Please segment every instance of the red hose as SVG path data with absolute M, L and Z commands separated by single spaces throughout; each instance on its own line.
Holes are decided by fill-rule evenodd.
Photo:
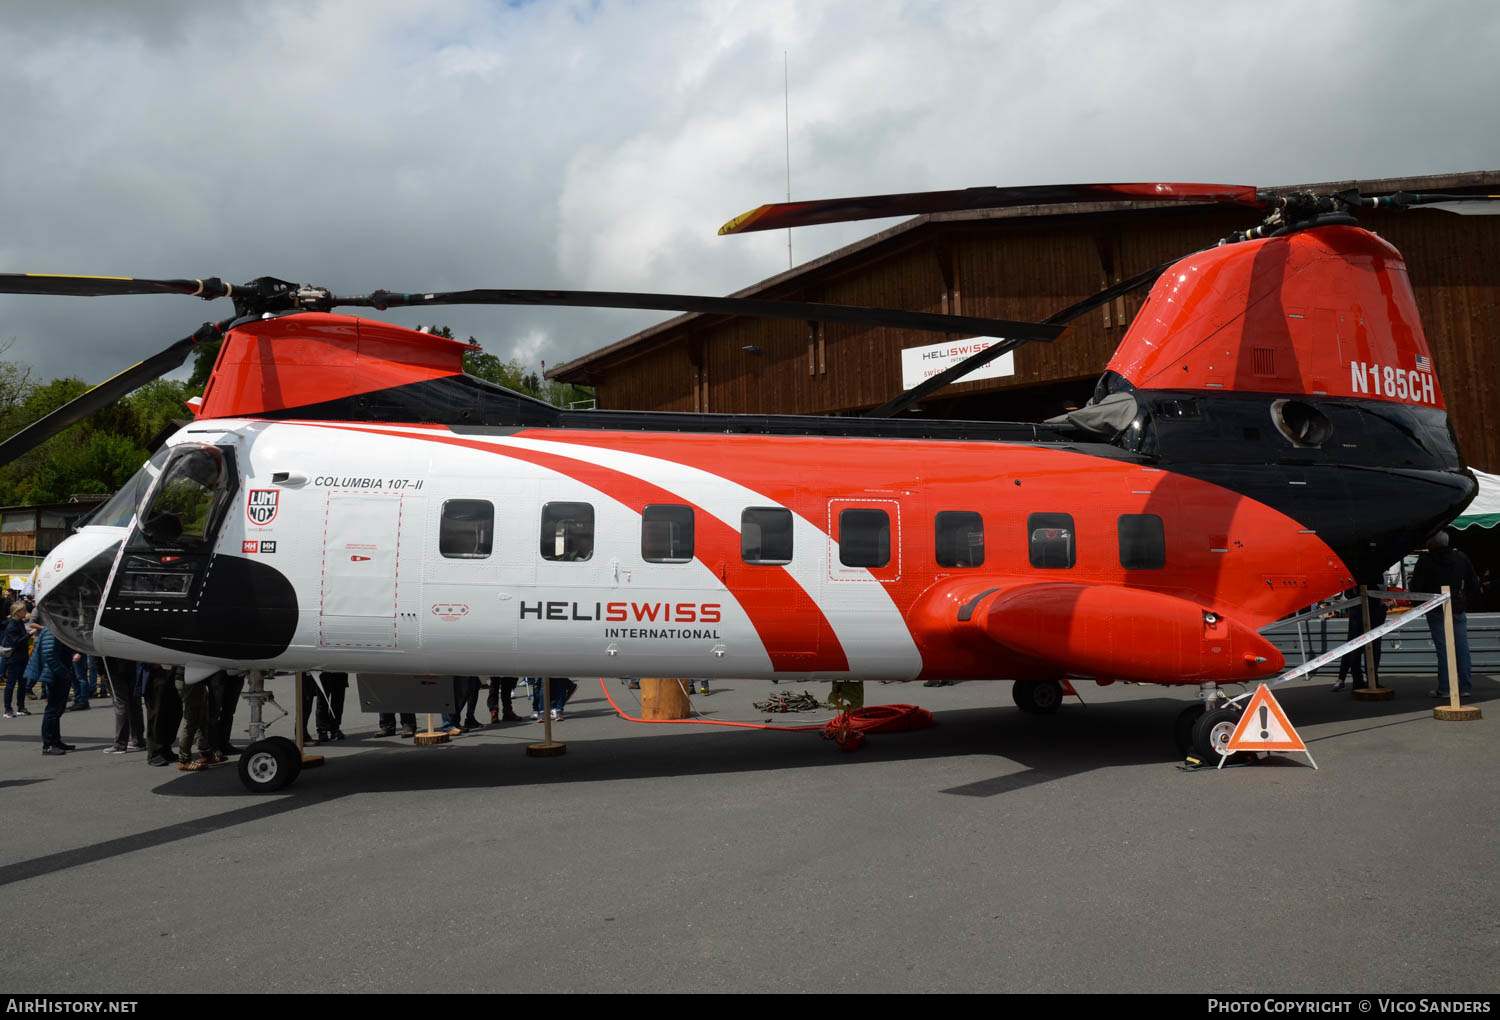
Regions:
M 679 725 L 711 725 L 792 732 L 823 731 L 824 739 L 833 739 L 844 751 L 853 751 L 863 743 L 865 733 L 881 732 L 886 733 L 921 729 L 935 725 L 932 713 L 915 705 L 884 705 L 862 708 L 843 713 L 830 722 L 798 726 L 780 726 L 742 722 L 700 719 L 682 720 L 648 720 L 629 716 L 617 705 L 609 694 L 605 680 L 600 677 L 601 690 L 619 717 L 631 722 Z

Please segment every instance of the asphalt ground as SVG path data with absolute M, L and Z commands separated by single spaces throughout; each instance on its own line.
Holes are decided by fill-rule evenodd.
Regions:
M 875 737 L 851 754 L 814 734 L 635 724 L 616 718 L 595 680 L 584 681 L 554 735 L 568 745 L 562 758 L 527 758 L 543 727 L 528 722 L 487 728 L 431 749 L 377 736 L 351 689 L 344 742 L 312 750 L 328 758 L 279 795 L 247 794 L 231 764 L 200 774 L 146 766 L 144 754 L 108 755 L 113 715 L 106 703 L 63 717 L 62 735 L 80 749 L 61 758 L 39 754 L 40 713 L 0 727 L 0 932 L 0 992 L 920 992 L 1493 993 L 1500 989 L 1499 682 L 1475 677 L 1483 721 L 1451 724 L 1432 719 L 1431 677 L 1384 677 L 1397 699 L 1373 704 L 1329 693 L 1326 677 L 1284 686 L 1279 697 L 1321 768 L 1292 753 L 1220 772 L 1181 772 L 1169 731 L 1190 690 L 1091 685 L 1053 717 L 1031 717 L 1012 707 L 1007 683 L 868 686 L 868 703 L 917 703 L 936 713 L 935 728 Z M 764 721 L 750 705 L 778 688 L 750 682 L 720 684 L 694 706 L 716 719 Z M 633 712 L 636 694 L 609 680 L 608 691 Z M 271 682 L 282 704 L 291 704 L 290 679 Z M 795 725 L 827 715 L 776 716 Z

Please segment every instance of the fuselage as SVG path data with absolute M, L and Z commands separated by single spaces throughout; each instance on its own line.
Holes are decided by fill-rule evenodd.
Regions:
M 86 528 L 44 566 L 43 596 L 83 558 L 101 559 L 103 601 L 90 640 L 100 654 L 219 667 L 315 668 L 411 673 L 910 679 L 932 676 L 1002 678 L 1037 672 L 1075 673 L 1011 642 L 965 638 L 950 591 L 993 593 L 1041 582 L 1156 595 L 1203 609 L 1251 630 L 1352 584 L 1353 571 L 1312 522 L 1335 501 L 1349 515 L 1345 466 L 1240 464 L 1219 484 L 1200 477 L 1210 465 L 1164 467 L 1159 457 L 1101 444 L 475 428 L 370 423 L 201 421 L 174 437 L 169 450 L 210 446 L 223 451 L 233 472 L 200 549 L 149 539 L 138 522 Z M 1434 487 L 1445 506 L 1406 506 L 1410 541 L 1460 495 L 1459 475 L 1440 471 L 1371 472 L 1360 476 L 1385 481 L 1385 509 L 1414 485 Z M 1146 626 L 1116 597 L 1118 625 L 1080 613 L 1072 640 L 1121 647 Z M 1299 517 L 1244 492 L 1279 485 L 1309 510 Z M 1158 682 L 1195 682 L 1208 666 L 1163 663 Z M 1226 676 L 1246 676 L 1243 664 L 1229 663 Z

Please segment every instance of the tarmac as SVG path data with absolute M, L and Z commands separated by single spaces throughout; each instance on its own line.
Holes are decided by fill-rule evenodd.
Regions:
M 1500 990 L 1500 682 L 1475 677 L 1481 722 L 1435 722 L 1429 676 L 1383 676 L 1395 700 L 1356 703 L 1320 676 L 1276 689 L 1287 714 L 1319 764 L 1290 752 L 1224 771 L 1181 771 L 1171 723 L 1193 690 L 1084 684 L 1054 717 L 1028 716 L 1012 706 L 1008 683 L 866 686 L 866 703 L 917 703 L 935 714 L 934 728 L 872 737 L 851 753 L 816 733 L 630 723 L 617 717 L 601 689 L 635 715 L 639 699 L 619 681 L 584 680 L 553 736 L 568 745 L 561 758 L 527 757 L 543 728 L 529 721 L 487 727 L 433 748 L 379 736 L 351 688 L 342 741 L 308 750 L 328 759 L 280 794 L 248 794 L 231 764 L 197 774 L 146 766 L 145 754 L 104 755 L 114 728 L 108 700 L 62 718 L 63 739 L 79 747 L 63 758 L 40 755 L 40 715 L 0 721 L 0 901 L 4 901 L 0 993 L 479 992 L 882 992 L 1495 993 Z M 768 716 L 751 705 L 779 689 L 827 695 L 828 686 L 724 681 L 692 699 L 702 718 L 808 726 L 831 712 Z M 290 678 L 270 682 L 282 705 L 292 704 Z

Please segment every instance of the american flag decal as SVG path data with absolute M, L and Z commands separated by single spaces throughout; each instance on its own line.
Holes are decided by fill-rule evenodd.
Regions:
M 1416 357 L 1416 366 L 1418 370 L 1427 371 L 1431 371 L 1431 362 L 1429 357 L 1418 354 Z

